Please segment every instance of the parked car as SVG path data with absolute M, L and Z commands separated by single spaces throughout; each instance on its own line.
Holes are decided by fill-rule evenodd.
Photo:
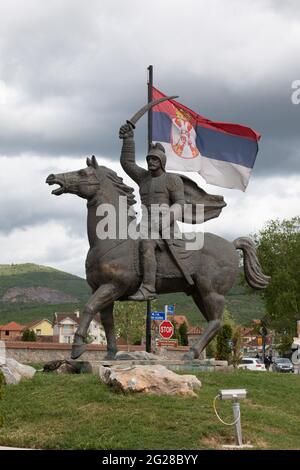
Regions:
M 246 357 L 244 357 L 241 361 L 241 362 L 238 366 L 238 368 L 251 370 L 254 371 L 266 371 L 265 365 L 261 359 Z
M 293 365 L 289 358 L 276 357 L 278 358 L 274 358 L 273 361 L 272 370 L 278 372 L 293 372 L 294 368 L 293 369 Z

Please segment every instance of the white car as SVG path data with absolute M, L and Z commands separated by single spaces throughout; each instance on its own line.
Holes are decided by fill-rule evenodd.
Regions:
M 261 359 L 246 357 L 244 357 L 241 361 L 241 362 L 238 366 L 238 368 L 251 370 L 254 371 L 266 371 L 265 365 Z

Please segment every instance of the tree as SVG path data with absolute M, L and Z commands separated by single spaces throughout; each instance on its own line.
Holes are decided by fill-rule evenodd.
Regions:
M 26 328 L 23 332 L 21 340 L 24 341 L 31 342 L 35 342 L 37 341 L 37 337 L 34 331 L 30 329 Z
M 146 325 L 146 314 L 145 307 L 144 303 L 142 304 L 134 302 L 116 302 L 116 306 L 114 310 L 114 316 L 117 335 L 118 337 L 122 337 L 126 342 L 129 351 L 129 344 L 140 344 L 145 333 Z
M 293 342 L 293 336 L 289 335 L 284 332 L 279 336 L 279 342 L 277 345 L 277 349 L 280 355 L 280 356 L 284 356 L 284 355 L 289 353 L 291 346 Z
M 179 338 L 180 340 L 179 344 L 183 346 L 187 346 L 188 344 L 188 334 L 187 336 L 188 328 L 186 322 L 185 322 L 180 325 L 178 330 L 179 334 Z
M 223 327 L 212 341 L 208 345 L 206 349 L 206 354 L 208 358 L 215 358 L 220 360 L 229 360 L 231 357 L 231 343 L 232 337 L 236 327 L 234 320 L 230 311 L 225 307 L 223 314 Z M 229 333 L 230 338 L 224 341 L 224 331 L 223 329 L 226 325 L 225 331 L 225 335 Z M 222 344 L 224 346 L 225 352 L 224 352 Z M 225 358 L 223 359 L 223 355 Z
M 171 320 L 172 324 L 173 324 L 174 332 L 171 339 L 177 339 L 178 341 L 179 346 L 181 343 L 180 328 L 176 322 L 177 321 Z
M 230 324 L 224 324 L 217 336 L 216 357 L 216 359 L 221 360 L 225 360 L 229 361 L 231 357 L 231 345 L 233 330 Z
M 271 276 L 271 282 L 264 292 L 264 296 L 270 324 L 275 331 L 283 333 L 285 340 L 288 336 L 291 342 L 296 326 L 296 321 L 300 319 L 300 217 L 295 217 L 290 220 L 286 219 L 282 221 L 276 220 L 271 220 L 254 238 L 257 245 L 257 253 L 264 273 Z
M 215 338 L 207 345 L 206 350 L 206 354 L 207 358 L 215 358 L 216 356 L 216 338 Z

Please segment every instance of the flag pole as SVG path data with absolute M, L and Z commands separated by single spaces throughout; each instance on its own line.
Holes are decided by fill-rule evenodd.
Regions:
M 146 327 L 146 352 L 151 353 L 151 301 L 147 299 L 147 304 Z M 148 79 L 147 83 L 148 89 L 148 103 L 152 101 L 153 74 L 153 66 L 149 65 L 147 69 L 148 71 Z M 152 142 L 152 108 L 148 110 L 148 152 L 150 149 L 150 145 Z
M 152 94 L 153 80 L 153 67 L 151 64 L 148 68 L 148 103 L 152 101 L 152 97 L 153 93 Z M 152 142 L 152 109 L 151 107 L 148 111 L 148 152 L 150 149 L 150 145 Z

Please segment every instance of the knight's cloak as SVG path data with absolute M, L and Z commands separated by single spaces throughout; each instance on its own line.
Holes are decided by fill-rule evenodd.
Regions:
M 219 216 L 223 208 L 227 205 L 224 200 L 223 196 L 217 195 L 213 195 L 208 193 L 201 188 L 193 181 L 189 178 L 184 175 L 177 174 L 182 180 L 184 185 L 184 189 L 185 203 L 190 206 L 190 210 L 185 213 L 185 218 L 184 222 L 192 224 L 198 224 L 217 217 Z M 201 216 L 201 220 L 197 219 L 196 205 L 200 204 L 204 206 L 204 221 Z

